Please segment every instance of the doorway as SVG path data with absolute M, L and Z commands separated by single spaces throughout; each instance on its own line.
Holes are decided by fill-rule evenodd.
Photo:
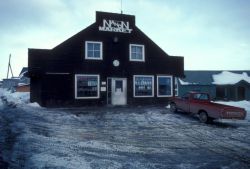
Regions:
M 108 88 L 107 92 L 108 100 L 108 104 L 117 105 L 126 105 L 127 103 L 127 79 L 125 78 L 108 78 Z
M 245 88 L 241 86 L 239 86 L 238 89 L 238 100 L 245 100 Z

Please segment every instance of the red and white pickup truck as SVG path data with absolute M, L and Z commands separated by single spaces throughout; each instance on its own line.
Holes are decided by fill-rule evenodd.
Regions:
M 198 92 L 189 92 L 180 97 L 175 97 L 171 99 L 170 104 L 170 111 L 172 112 L 176 112 L 177 110 L 181 110 L 187 112 L 193 113 L 194 114 L 198 114 L 200 121 L 205 123 L 209 123 L 213 121 L 215 119 L 233 119 L 244 120 L 246 116 L 246 110 L 242 108 L 231 106 L 215 103 L 210 101 L 210 97 L 208 93 Z

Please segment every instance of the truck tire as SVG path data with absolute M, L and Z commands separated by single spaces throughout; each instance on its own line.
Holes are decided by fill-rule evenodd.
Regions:
M 205 111 L 201 111 L 199 114 L 199 118 L 202 123 L 210 124 L 213 123 L 214 118 L 209 117 Z
M 176 104 L 174 103 L 170 103 L 170 110 L 172 113 L 176 113 L 177 111 Z
M 199 120 L 203 123 L 208 123 L 209 122 L 209 118 L 206 112 L 205 111 L 201 111 L 199 114 Z

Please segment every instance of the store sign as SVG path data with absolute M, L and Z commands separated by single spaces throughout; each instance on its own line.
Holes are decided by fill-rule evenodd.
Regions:
M 99 31 L 117 32 L 126 33 L 131 33 L 132 31 L 133 30 L 129 28 L 129 22 L 119 21 L 113 20 L 109 20 L 103 19 L 103 25 L 101 26 L 99 26 Z

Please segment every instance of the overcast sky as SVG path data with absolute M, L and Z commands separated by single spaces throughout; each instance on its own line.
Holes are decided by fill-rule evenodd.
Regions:
M 123 13 L 136 16 L 136 25 L 167 53 L 171 55 L 184 56 L 185 66 L 185 70 L 250 70 L 250 0 L 123 0 Z M 15 77 L 18 75 L 22 67 L 27 66 L 28 58 L 28 48 L 46 48 L 50 49 L 82 30 L 91 24 L 95 22 L 95 11 L 115 12 L 120 13 L 121 7 L 120 0 L 0 0 L 0 7 L 0 79 L 6 78 L 9 53 L 13 54 L 11 63 Z

